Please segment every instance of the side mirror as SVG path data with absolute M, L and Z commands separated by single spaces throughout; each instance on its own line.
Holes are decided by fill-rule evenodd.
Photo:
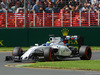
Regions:
M 37 44 L 35 44 L 35 46 L 40 46 Z

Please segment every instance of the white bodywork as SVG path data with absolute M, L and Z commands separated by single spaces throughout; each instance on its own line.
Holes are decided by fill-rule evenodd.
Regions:
M 44 46 L 42 45 L 38 46 L 34 46 L 29 49 L 21 56 L 22 60 L 27 60 L 31 54 L 35 52 L 36 49 L 37 51 L 37 49 L 41 51 L 45 50 L 43 49 L 47 47 L 52 47 L 54 49 L 58 49 L 58 52 L 54 54 L 56 55 L 63 56 L 70 56 L 72 52 L 67 46 L 65 46 L 63 42 L 62 42 L 60 37 L 51 37 L 50 38 L 50 44 L 51 42 L 50 46 Z M 52 41 L 51 39 L 52 38 Z

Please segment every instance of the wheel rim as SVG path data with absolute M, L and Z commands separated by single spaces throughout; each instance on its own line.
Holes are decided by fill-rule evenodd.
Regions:
M 21 56 L 23 52 L 22 48 L 20 48 L 19 53 L 20 57 Z
M 52 48 L 50 48 L 50 60 L 53 61 L 54 61 L 54 52 Z
M 89 46 L 86 50 L 86 58 L 89 59 L 91 58 L 91 48 Z

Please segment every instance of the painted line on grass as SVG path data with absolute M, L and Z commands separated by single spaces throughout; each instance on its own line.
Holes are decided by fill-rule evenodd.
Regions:
M 46 67 L 30 67 L 26 66 L 28 67 L 24 66 L 27 65 L 36 64 L 34 63 L 27 63 L 23 64 L 13 64 L 3 65 L 6 67 L 12 67 L 19 68 L 23 68 L 36 69 L 48 69 L 61 70 L 65 70 L 78 71 L 91 71 L 100 72 L 100 70 L 90 70 L 80 69 L 68 68 L 69 69 L 60 68 L 62 69 L 58 68 Z
M 6 67 L 17 67 L 20 68 L 25 66 L 23 65 L 31 65 L 36 63 L 26 63 L 24 64 L 13 64 L 3 65 Z

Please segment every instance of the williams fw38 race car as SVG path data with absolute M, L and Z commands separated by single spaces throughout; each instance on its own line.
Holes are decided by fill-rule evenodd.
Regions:
M 27 50 L 25 51 L 23 51 L 23 49 L 19 47 L 15 47 L 13 51 L 12 52 L 12 56 L 6 56 L 5 61 L 12 61 L 16 62 L 20 61 L 24 61 L 28 60 L 26 61 L 33 60 L 40 60 L 41 58 L 46 61 L 51 61 L 60 60 L 64 58 L 67 58 L 80 57 L 81 60 L 90 60 L 92 56 L 92 52 L 90 47 L 89 46 L 85 46 L 84 43 L 84 39 L 83 37 L 74 35 L 75 36 L 68 36 L 58 37 L 50 36 L 49 41 L 48 41 L 45 43 L 41 45 L 35 44 L 35 46 L 33 46 Z M 75 47 L 71 46 L 71 42 L 68 41 L 77 41 L 78 48 L 73 48 Z

